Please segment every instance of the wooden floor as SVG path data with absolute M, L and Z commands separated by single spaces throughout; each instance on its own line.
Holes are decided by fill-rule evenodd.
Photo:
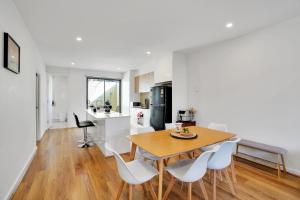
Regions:
M 86 149 L 77 148 L 76 142 L 82 135 L 82 130 L 76 129 L 56 129 L 47 132 L 38 146 L 38 150 L 32 163 L 24 178 L 12 198 L 15 200 L 22 199 L 35 200 L 52 199 L 58 200 L 62 199 L 75 200 L 94 200 L 92 199 L 107 200 L 114 199 L 117 190 L 121 181 L 118 175 L 115 161 L 113 157 L 105 158 L 98 148 L 94 147 Z M 234 197 L 230 194 L 229 189 L 224 182 L 219 181 L 217 191 L 217 199 L 222 200 L 233 200 L 237 199 L 246 200 L 300 200 L 300 178 L 290 175 L 286 175 L 279 179 L 276 176 L 276 171 L 271 171 L 274 175 L 269 172 L 259 169 L 239 161 L 236 165 L 238 185 L 237 186 L 237 196 Z M 177 182 L 168 199 L 187 199 L 187 184 L 182 184 Z M 135 186 L 133 199 L 151 199 L 149 192 L 143 190 L 142 186 Z M 200 188 L 198 184 L 193 184 L 193 199 L 203 199 Z M 212 199 L 212 185 L 207 181 L 204 182 L 210 199 Z M 127 189 L 123 191 L 122 199 L 127 199 Z M 164 187 L 165 190 L 169 180 L 165 176 Z M 155 190 L 157 187 L 157 179 L 154 179 Z M 123 158 L 128 159 L 127 154 Z

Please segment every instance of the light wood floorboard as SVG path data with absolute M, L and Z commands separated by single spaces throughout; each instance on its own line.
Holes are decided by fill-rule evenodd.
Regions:
M 82 130 L 78 129 L 57 129 L 55 130 L 49 130 L 38 145 L 38 150 L 27 172 L 12 199 L 17 200 L 21 199 L 28 200 L 40 200 L 44 199 L 55 200 L 106 200 L 115 199 L 121 182 L 121 180 L 118 174 L 115 161 L 113 157 L 105 158 L 99 149 L 95 146 L 87 149 L 78 148 L 76 141 L 82 137 Z M 234 198 L 231 193 L 229 187 L 224 179 L 222 181 L 218 180 L 217 187 L 217 199 L 222 200 L 300 200 L 300 178 L 289 174 L 286 175 L 282 174 L 282 178 L 277 178 L 276 170 L 274 170 L 243 161 L 235 161 L 237 180 L 236 190 L 237 194 Z M 169 195 L 169 199 L 180 199 L 184 200 L 187 198 L 188 184 L 184 184 L 181 188 L 181 182 L 177 181 Z M 151 195 L 149 191 L 144 191 L 143 186 L 133 186 L 133 199 L 151 199 Z M 199 184 L 193 184 L 192 189 L 192 195 L 193 199 L 204 199 Z M 212 186 L 207 176 L 204 179 L 204 183 L 209 199 L 212 199 Z M 128 187 L 125 186 L 120 199 L 128 199 Z M 163 193 L 166 190 L 170 177 L 166 174 L 164 181 Z M 157 178 L 153 182 L 154 188 L 157 194 Z M 125 160 L 129 159 L 129 155 L 123 155 Z M 170 163 L 175 161 L 171 159 Z

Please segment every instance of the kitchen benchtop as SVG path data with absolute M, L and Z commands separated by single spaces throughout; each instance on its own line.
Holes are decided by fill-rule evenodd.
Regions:
M 130 107 L 134 109 L 138 109 L 149 110 L 151 108 L 139 107 L 141 106 L 138 106 L 134 107 Z
M 102 112 L 96 111 L 98 112 L 94 112 L 90 109 L 87 109 L 86 112 L 93 117 L 97 119 L 101 119 L 114 118 L 129 117 L 130 117 L 129 114 L 125 114 L 117 112 L 112 111 L 109 113 Z

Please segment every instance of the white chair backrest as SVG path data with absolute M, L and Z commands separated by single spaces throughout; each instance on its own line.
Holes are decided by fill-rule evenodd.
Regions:
M 218 145 L 211 150 L 203 152 L 194 162 L 182 178 L 183 181 L 188 182 L 194 182 L 202 178 L 205 174 L 207 170 L 207 164 L 209 159 L 212 155 L 213 153 L 218 151 L 219 147 Z
M 168 129 L 175 129 L 176 127 L 177 126 L 173 123 L 165 123 L 165 127 L 166 131 Z
M 212 129 L 221 131 L 228 132 L 228 128 L 226 124 L 211 123 L 208 125 L 209 130 L 210 129 Z
M 134 175 L 131 173 L 122 157 L 120 156 L 118 152 L 117 152 L 108 144 L 105 145 L 108 150 L 112 152 L 116 160 L 119 174 L 120 176 L 124 181 L 128 183 L 132 183 L 137 182 L 137 181 Z
M 155 129 L 154 128 L 150 126 L 151 127 L 147 127 L 137 128 L 137 134 L 145 133 L 150 132 L 155 132 Z
M 236 139 L 228 141 L 226 141 L 220 145 L 219 150 L 215 153 L 213 155 L 209 161 L 208 164 L 210 169 L 223 169 L 228 166 L 229 166 L 231 162 L 232 154 L 234 150 L 235 145 L 242 139 L 240 138 L 236 138 Z

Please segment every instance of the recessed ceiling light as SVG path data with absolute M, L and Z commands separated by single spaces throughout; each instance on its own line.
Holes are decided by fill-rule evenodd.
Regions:
M 233 27 L 233 23 L 231 22 L 230 22 L 226 24 L 226 28 L 232 28 Z
M 82 42 L 82 38 L 78 36 L 77 38 L 76 36 L 76 40 L 80 42 L 81 40 Z
M 119 68 L 118 66 L 117 70 L 121 70 L 120 66 Z
M 146 52 L 147 55 L 151 55 L 151 52 L 149 51 Z
M 71 62 L 71 65 L 75 65 L 75 63 L 73 62 Z

